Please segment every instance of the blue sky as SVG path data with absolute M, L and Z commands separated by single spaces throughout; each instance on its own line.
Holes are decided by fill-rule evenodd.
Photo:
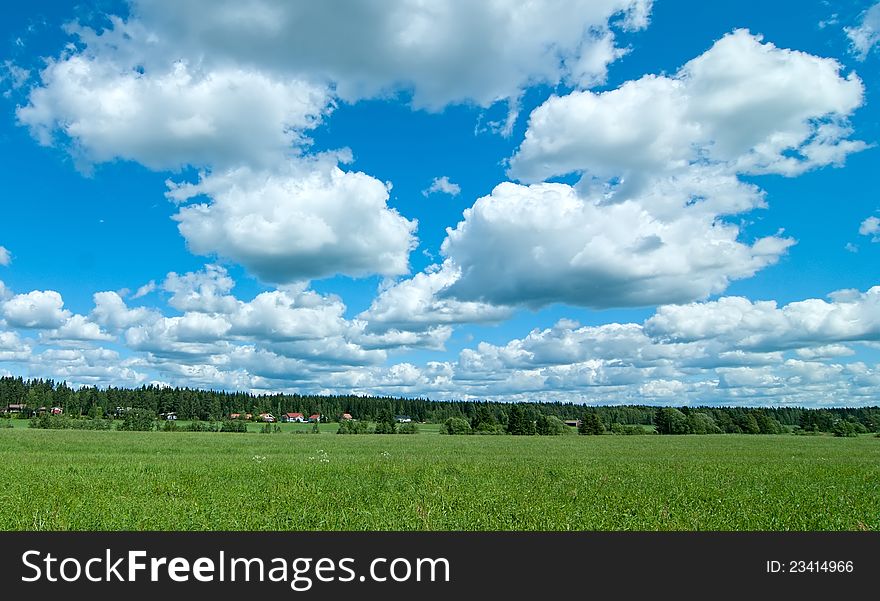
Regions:
M 126 386 L 154 383 L 256 391 L 347 392 L 458 398 L 664 404 L 876 404 L 880 383 L 880 202 L 872 177 L 877 163 L 880 7 L 871 2 L 692 3 L 669 0 L 476 4 L 392 2 L 381 8 L 355 0 L 333 10 L 304 3 L 139 0 L 78 5 L 40 1 L 5 9 L 0 31 L 0 168 L 5 185 L 0 226 L 0 374 L 55 378 L 75 385 Z

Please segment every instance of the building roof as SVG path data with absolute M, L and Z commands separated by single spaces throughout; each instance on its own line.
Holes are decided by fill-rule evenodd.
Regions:
M 285 414 L 285 415 L 291 418 L 302 417 L 303 417 L 303 414 L 299 412 L 289 412 Z

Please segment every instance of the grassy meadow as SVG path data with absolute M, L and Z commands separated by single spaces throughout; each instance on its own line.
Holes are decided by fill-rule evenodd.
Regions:
M 710 436 L 440 436 L 429 426 L 418 435 L 333 435 L 329 424 L 318 435 L 100 431 L 0 429 L 0 529 L 5 530 L 763 530 L 880 530 L 880 439 L 872 437 L 714 435 Z

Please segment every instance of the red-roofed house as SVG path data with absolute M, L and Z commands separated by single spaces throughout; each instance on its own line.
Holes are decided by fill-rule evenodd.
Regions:
M 284 422 L 300 422 L 300 423 L 305 421 L 304 415 L 299 412 L 289 412 L 281 415 L 281 421 Z
M 276 422 L 276 418 L 270 413 L 261 413 L 259 416 L 259 421 L 270 423 Z
M 320 422 L 321 420 L 321 415 L 319 414 L 312 414 L 308 419 L 309 422 Z
M 351 414 L 349 413 L 343 413 L 341 417 L 342 420 L 352 420 L 353 418 Z

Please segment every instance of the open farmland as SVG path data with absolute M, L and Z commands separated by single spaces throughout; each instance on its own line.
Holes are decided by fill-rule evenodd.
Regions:
M 825 436 L 571 436 L 549 437 L 402 435 L 335 436 L 331 435 L 184 433 L 7 429 L 0 432 L 0 528 L 48 530 L 223 530 L 333 529 L 354 530 L 669 530 L 836 530 L 880 528 L 880 438 L 837 438 Z

